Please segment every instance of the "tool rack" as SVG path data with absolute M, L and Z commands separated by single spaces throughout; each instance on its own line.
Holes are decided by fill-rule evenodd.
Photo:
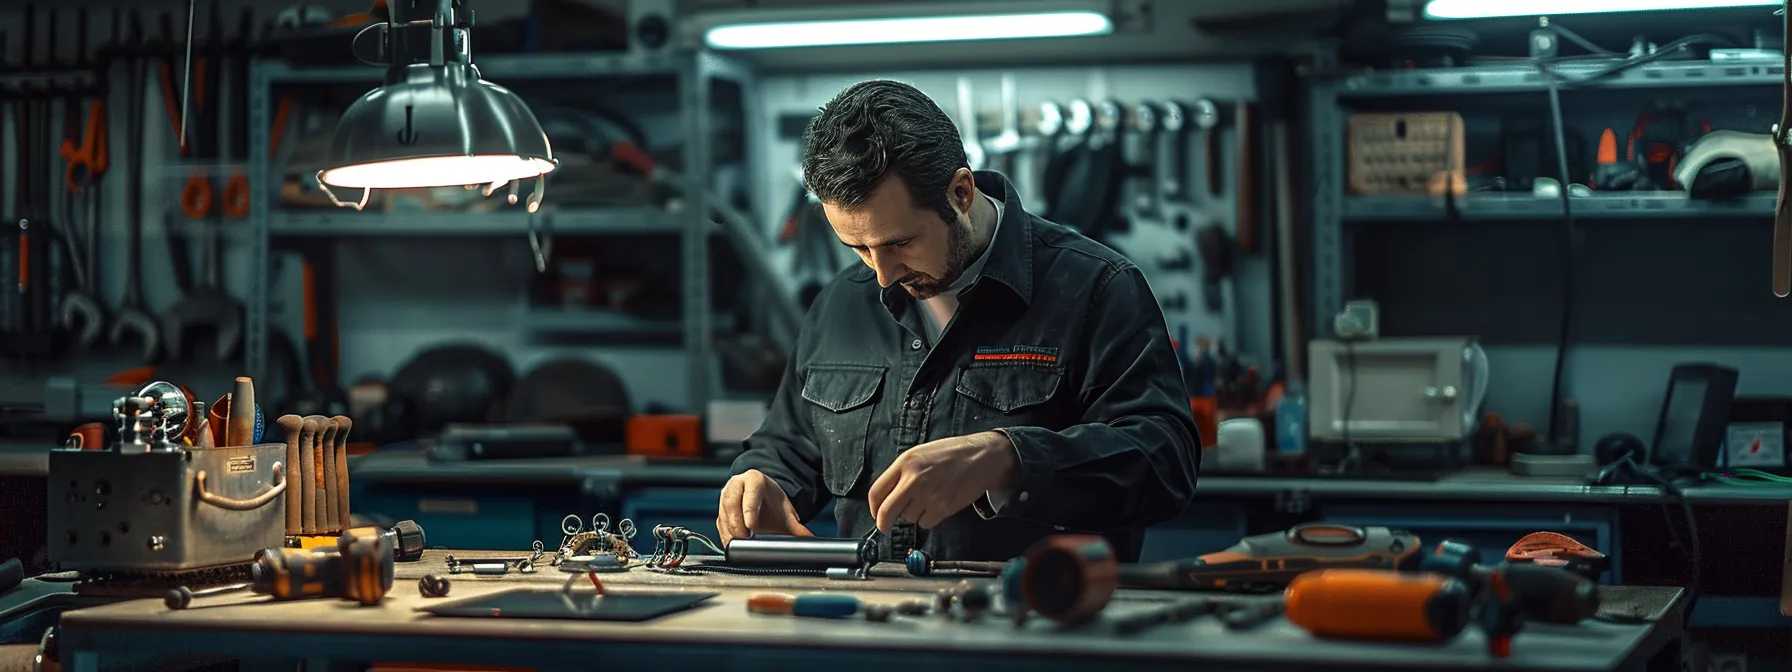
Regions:
M 1490 95 L 1533 95 L 1542 107 L 1549 87 L 1542 74 L 1528 63 L 1475 65 L 1466 67 L 1347 72 L 1326 58 L 1317 58 L 1308 88 L 1307 123 L 1311 160 L 1307 162 L 1312 193 L 1312 335 L 1328 333 L 1330 324 L 1353 292 L 1353 227 L 1388 222 L 1445 221 L 1449 214 L 1441 200 L 1425 196 L 1363 196 L 1348 194 L 1344 175 L 1346 163 L 1346 122 L 1351 104 L 1372 99 L 1446 99 Z M 1776 197 L 1771 193 L 1754 194 L 1738 200 L 1715 202 L 1691 200 L 1682 192 L 1597 192 L 1592 196 L 1572 199 L 1576 220 L 1770 218 Z M 1781 86 L 1785 73 L 1777 62 L 1714 63 L 1706 61 L 1648 63 L 1617 72 L 1591 83 L 1574 83 L 1576 89 L 1655 89 L 1724 86 Z M 1556 220 L 1563 215 L 1559 199 L 1471 193 L 1455 200 L 1458 216 L 1465 220 Z M 1553 64 L 1553 70 L 1571 78 L 1583 77 L 1608 66 L 1608 61 Z
M 714 333 L 708 266 L 708 239 L 717 226 L 709 216 L 710 150 L 706 130 L 712 127 L 710 97 L 712 80 L 734 82 L 750 100 L 756 83 L 752 73 L 734 61 L 701 49 L 660 54 L 586 53 L 495 54 L 478 57 L 478 68 L 492 81 L 647 76 L 676 77 L 683 135 L 694 140 L 684 144 L 682 202 L 676 211 L 644 207 L 553 208 L 551 202 L 539 213 L 539 228 L 550 235 L 586 235 L 664 232 L 681 234 L 683 318 L 674 324 L 597 312 L 587 316 L 608 331 L 681 331 L 683 347 L 689 361 L 688 402 L 691 412 L 703 413 L 719 380 L 711 350 Z M 520 206 L 491 213 L 432 213 L 426 218 L 342 209 L 324 212 L 283 212 L 276 205 L 269 131 L 276 85 L 291 83 L 365 83 L 369 88 L 379 84 L 385 69 L 371 65 L 296 67 L 279 60 L 257 60 L 251 71 L 248 121 L 251 136 L 248 173 L 251 189 L 250 268 L 265 270 L 250 273 L 246 297 L 245 361 L 249 376 L 260 378 L 268 372 L 271 289 L 271 250 L 274 237 L 420 235 L 451 233 L 459 235 L 526 235 L 530 216 Z M 742 235 L 755 236 L 755 232 L 730 232 L 739 247 Z

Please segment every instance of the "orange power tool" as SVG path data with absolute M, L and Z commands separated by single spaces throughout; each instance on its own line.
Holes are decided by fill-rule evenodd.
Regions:
M 1290 622 L 1319 637 L 1349 639 L 1424 642 L 1444 641 L 1460 634 L 1470 623 L 1474 593 L 1465 582 L 1446 575 L 1434 573 L 1410 573 L 1362 569 L 1327 569 L 1301 575 L 1293 580 L 1284 592 L 1284 616 Z
M 1125 587 L 1182 590 L 1243 590 L 1262 587 L 1281 588 L 1303 573 L 1331 568 L 1387 569 L 1409 568 L 1416 562 L 1421 546 L 1420 538 L 1410 532 L 1384 527 L 1362 527 L 1320 522 L 1298 525 L 1286 531 L 1248 537 L 1226 550 L 1187 559 L 1144 564 L 1124 565 L 1120 568 L 1120 583 Z

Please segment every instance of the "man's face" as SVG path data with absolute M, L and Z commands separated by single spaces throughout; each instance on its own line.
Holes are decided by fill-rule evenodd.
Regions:
M 899 284 L 916 299 L 928 299 L 940 294 L 959 278 L 970 261 L 971 231 L 969 212 L 977 194 L 969 169 L 960 169 L 948 189 L 948 197 L 957 214 L 951 221 L 943 221 L 936 211 L 916 205 L 904 181 L 894 176 L 882 180 L 864 205 L 850 209 L 823 202 L 823 210 L 841 242 L 854 250 L 865 264 L 876 271 L 879 284 L 883 287 Z

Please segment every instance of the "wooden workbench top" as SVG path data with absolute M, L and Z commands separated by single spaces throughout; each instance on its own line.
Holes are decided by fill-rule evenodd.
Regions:
M 138 600 L 73 611 L 63 615 L 64 650 L 105 650 L 148 645 L 233 651 L 251 648 L 273 654 L 290 647 L 296 657 L 315 657 L 316 647 L 326 640 L 337 658 L 376 661 L 401 645 L 406 659 L 553 666 L 531 655 L 600 641 L 609 646 L 651 646 L 691 655 L 694 650 L 775 647 L 789 655 L 823 655 L 889 663 L 893 656 L 922 656 L 934 662 L 995 656 L 1009 661 L 1038 658 L 1041 664 L 1104 660 L 1140 663 L 1241 665 L 1311 669 L 1372 666 L 1382 669 L 1489 669 L 1608 670 L 1678 634 L 1678 588 L 1604 588 L 1604 613 L 1651 622 L 1625 624 L 1595 620 L 1575 626 L 1530 624 L 1514 639 L 1514 657 L 1500 662 L 1489 657 L 1484 637 L 1474 630 L 1439 646 L 1320 641 L 1280 618 L 1251 630 L 1229 631 L 1211 616 L 1121 637 L 1104 623 L 1071 630 L 1037 619 L 1020 628 L 996 617 L 965 625 L 936 617 L 899 617 L 885 624 L 856 619 L 823 620 L 749 614 L 743 605 L 751 594 L 771 589 L 793 592 L 820 590 L 853 592 L 869 602 L 892 603 L 924 596 L 960 577 L 929 579 L 893 576 L 902 570 L 886 564 L 868 581 L 730 576 L 686 577 L 639 571 L 600 575 L 610 591 L 719 592 L 705 605 L 645 623 L 435 617 L 414 610 L 428 600 L 419 595 L 416 578 L 428 572 L 451 579 L 450 600 L 526 585 L 545 588 L 560 585 L 568 575 L 550 567 L 531 575 L 492 577 L 448 574 L 437 550 L 422 561 L 402 564 L 393 590 L 382 603 L 368 608 L 330 599 L 269 604 L 268 598 L 244 593 L 198 598 L 187 611 L 169 611 L 157 600 Z M 1105 613 L 1118 616 L 1182 596 L 1160 591 L 1121 591 Z M 355 651 L 351 641 L 365 641 L 368 651 Z M 457 557 L 471 558 L 492 553 L 460 552 Z M 492 660 L 472 661 L 488 649 Z M 581 580 L 576 590 L 592 590 Z M 558 642 L 548 648 L 530 643 Z

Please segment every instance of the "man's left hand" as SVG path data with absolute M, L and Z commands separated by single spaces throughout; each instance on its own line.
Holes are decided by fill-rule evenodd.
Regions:
M 911 521 L 929 530 L 971 504 L 988 491 L 1009 489 L 1019 472 L 1019 459 L 1009 438 L 1002 432 L 990 431 L 916 445 L 900 455 L 871 486 L 868 493 L 868 502 L 880 531 L 887 532 L 899 520 Z

